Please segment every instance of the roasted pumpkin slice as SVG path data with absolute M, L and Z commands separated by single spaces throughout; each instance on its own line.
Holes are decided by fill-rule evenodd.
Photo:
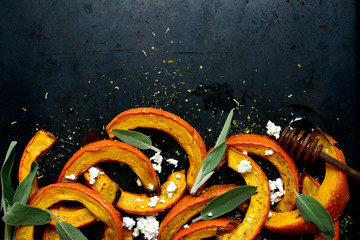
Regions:
M 227 153 L 228 159 L 228 166 L 232 169 L 238 172 L 238 167 L 241 161 L 246 160 L 250 162 L 252 168 L 251 172 L 240 173 L 248 185 L 252 185 L 257 187 L 257 193 L 250 197 L 250 203 L 242 223 L 241 223 L 232 231 L 228 233 L 220 234 L 217 237 L 217 239 L 231 239 L 236 240 L 240 239 L 244 240 L 248 240 L 256 238 L 259 234 L 264 225 L 269 213 L 270 205 L 270 191 L 268 182 L 267 178 L 264 173 L 258 165 L 249 157 L 245 154 L 229 146 Z
M 195 181 L 198 172 L 206 155 L 206 147 L 199 133 L 188 123 L 179 117 L 169 112 L 153 108 L 135 108 L 122 112 L 117 116 L 107 125 L 106 130 L 111 139 L 115 137 L 112 131 L 114 129 L 124 129 L 147 128 L 160 130 L 168 134 L 174 138 L 185 151 L 187 153 L 189 161 L 189 167 L 187 173 L 187 185 L 188 189 L 191 189 Z
M 197 240 L 216 236 L 218 232 L 226 231 L 230 231 L 234 229 L 240 222 L 239 221 L 225 218 L 217 218 L 219 219 L 215 219 L 206 221 L 199 221 L 191 224 L 186 228 L 181 229 L 173 238 L 172 240 Z
M 161 188 L 161 194 L 157 196 L 150 197 L 145 194 L 141 194 L 131 193 L 123 190 L 119 199 L 116 205 L 117 208 L 125 212 L 140 215 L 153 215 L 160 212 L 164 211 L 172 207 L 184 194 L 186 190 L 186 186 L 185 171 L 181 170 L 171 174 Z M 151 202 L 155 200 L 155 204 Z
M 19 183 L 23 181 L 30 171 L 32 161 L 38 161 L 42 156 L 48 152 L 56 141 L 56 137 L 49 132 L 41 129 L 34 135 L 27 145 L 23 153 L 20 161 L 18 175 Z M 37 176 L 36 178 L 35 176 L 29 196 L 30 197 L 39 189 Z
M 49 225 L 44 228 L 42 236 L 42 240 L 61 240 L 61 239 L 56 230 L 54 226 Z
M 56 184 L 51 184 L 38 190 L 29 201 L 27 205 L 38 207 L 42 209 L 46 209 L 52 205 L 62 201 L 76 201 L 82 203 L 90 212 L 96 216 L 96 218 L 103 222 L 115 232 L 116 239 L 123 239 L 122 218 L 119 212 L 105 199 L 98 193 L 83 185 L 78 183 L 54 183 Z M 16 235 L 16 239 L 23 239 L 25 240 L 34 239 L 34 226 L 28 225 L 23 225 L 18 227 Z
M 171 240 L 175 235 L 191 218 L 197 214 L 214 198 L 220 195 L 233 188 L 237 187 L 237 185 L 231 184 L 226 184 L 222 185 L 215 185 L 210 187 L 203 193 L 197 196 L 192 195 L 190 194 L 185 196 L 177 202 L 175 206 L 171 209 L 162 221 L 160 225 L 159 232 L 157 239 L 160 240 Z
M 92 166 L 101 162 L 116 162 L 127 165 L 137 174 L 145 189 L 150 192 L 154 191 L 158 193 L 160 190 L 160 183 L 149 159 L 139 150 L 125 143 L 112 140 L 103 140 L 88 144 L 76 152 L 67 162 L 59 175 L 57 182 L 74 182 L 78 177 L 80 175 L 86 171 Z M 68 176 L 73 176 L 73 178 L 69 180 Z
M 105 226 L 104 232 L 102 237 L 101 240 L 113 240 L 115 238 L 114 234 L 115 234 L 113 230 L 107 226 Z M 128 228 L 123 228 L 124 240 L 133 240 L 133 236 L 132 235 L 133 231 L 131 230 L 126 229 Z
M 121 190 L 118 184 L 111 180 L 103 171 L 98 165 L 94 165 L 95 168 L 98 169 L 101 174 L 97 177 L 95 178 L 95 182 L 91 184 L 90 181 L 90 175 L 88 171 L 87 171 L 83 174 L 87 185 L 94 190 L 98 192 L 106 199 L 113 204 L 116 204 L 116 202 L 121 193 Z
M 349 198 L 349 193 L 346 174 L 332 166 L 326 163 L 326 171 L 324 179 L 319 189 L 313 197 L 319 201 L 327 210 L 334 221 L 336 221 L 342 212 Z M 298 210 L 294 210 L 292 211 L 278 213 L 267 220 L 265 227 L 272 231 L 287 234 L 300 234 L 316 232 L 317 230 L 315 226 L 311 223 L 306 223 Z M 335 146 L 335 141 L 329 136 L 324 135 L 319 132 L 314 133 L 321 138 L 318 144 L 323 144 L 323 151 L 334 158 L 344 163 L 346 162 L 342 151 Z
M 321 184 L 309 175 L 304 173 L 301 176 L 301 180 L 300 180 L 302 188 L 302 193 L 312 196 L 314 196 L 318 190 L 321 185 L 319 185 Z M 331 240 L 337 240 L 339 239 L 340 229 L 339 224 L 339 220 L 338 220 L 334 222 L 335 235 L 333 239 Z M 327 239 L 320 234 L 322 233 L 316 233 L 314 240 L 323 240 Z
M 249 154 L 253 154 L 261 157 L 267 160 L 273 164 L 277 169 L 284 183 L 284 187 L 285 193 L 281 200 L 276 206 L 273 212 L 276 216 L 278 210 L 280 212 L 288 211 L 292 210 L 295 205 L 296 196 L 292 190 L 294 188 L 297 192 L 299 191 L 298 178 L 298 174 L 296 165 L 292 158 L 279 146 L 277 144 L 275 140 L 264 135 L 252 134 L 244 134 L 240 135 L 236 135 L 232 136 L 227 139 L 227 145 L 236 149 L 242 152 L 246 152 Z
M 68 222 L 78 228 L 81 227 L 85 226 L 96 221 L 97 219 L 88 209 L 82 206 L 76 207 L 71 207 L 63 206 L 60 202 L 60 204 L 49 207 L 49 210 L 52 212 L 62 221 Z M 51 225 L 55 227 L 56 223 L 55 219 L 50 219 L 52 220 L 48 223 Z

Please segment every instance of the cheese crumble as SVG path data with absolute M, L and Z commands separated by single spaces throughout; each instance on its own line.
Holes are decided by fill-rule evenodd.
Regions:
M 168 198 L 170 199 L 173 195 L 177 188 L 177 187 L 173 181 L 170 181 L 169 185 L 168 185 L 166 190 L 167 192 Z
M 129 217 L 123 217 L 123 227 L 129 229 L 127 230 L 132 230 L 133 228 L 136 224 L 135 220 Z
M 246 160 L 242 160 L 237 167 L 239 173 L 245 173 L 250 172 L 252 171 L 252 167 L 250 161 Z
M 277 140 L 280 136 L 281 127 L 280 126 L 276 126 L 274 123 L 269 120 L 267 123 L 266 127 L 267 129 L 267 134 L 270 136 L 274 136 Z
M 285 193 L 285 191 L 283 185 L 283 181 L 281 178 L 277 178 L 275 181 L 269 180 L 269 185 L 271 193 L 270 194 L 270 199 L 271 205 L 273 205 L 279 202 L 282 198 Z
M 140 236 L 140 234 L 143 234 L 145 240 L 156 240 L 156 238 L 158 235 L 159 231 L 159 227 L 160 225 L 155 216 L 146 216 L 146 219 L 145 217 L 141 217 L 137 218 L 137 222 L 136 227 L 133 232 L 133 236 L 136 237 Z
M 159 197 L 157 196 L 152 197 L 150 198 L 150 202 L 148 204 L 149 207 L 156 207 L 157 203 L 159 199 Z
M 104 172 L 100 172 L 100 170 L 94 167 L 92 167 L 88 170 L 90 179 L 89 181 L 89 185 L 90 183 L 91 185 L 95 183 L 95 179 L 101 175 L 102 174 L 104 174 Z
M 166 161 L 170 164 L 174 165 L 175 169 L 177 167 L 178 161 L 179 160 L 171 159 L 167 159 Z
M 265 150 L 265 155 L 268 156 L 273 154 L 274 152 L 271 150 Z
M 65 176 L 65 179 L 74 180 L 75 180 L 76 176 L 75 174 L 71 174 L 67 176 Z

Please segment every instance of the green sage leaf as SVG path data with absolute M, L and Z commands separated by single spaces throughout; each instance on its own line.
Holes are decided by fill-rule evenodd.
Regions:
M 233 117 L 234 111 L 234 109 L 232 109 L 229 113 L 226 120 L 221 132 L 217 140 L 215 147 L 216 147 L 225 142 L 226 144 L 226 140 L 229 132 L 231 122 Z
M 218 217 L 233 210 L 250 197 L 257 191 L 257 187 L 249 185 L 244 186 L 236 187 L 222 194 L 215 198 L 207 204 L 201 212 L 201 216 L 200 216 L 202 220 L 210 220 Z
M 316 199 L 311 196 L 304 194 L 299 194 L 294 190 L 293 190 L 297 196 L 296 200 L 295 200 L 297 208 L 298 208 L 305 221 L 315 224 L 318 229 L 325 238 L 332 239 L 335 235 L 335 231 L 333 222 L 329 213 Z
M 32 185 L 34 178 L 36 175 L 38 167 L 38 163 L 34 161 L 31 164 L 31 168 L 29 173 L 21 183 L 20 183 L 15 192 L 13 201 L 21 203 L 26 204 L 29 194 L 31 190 Z
M 13 150 L 15 146 L 17 143 L 16 141 L 12 141 L 7 151 L 6 156 L 1 169 L 1 186 L 2 194 L 1 205 L 1 209 L 3 209 L 4 208 L 6 203 L 5 198 L 10 205 L 13 201 L 14 192 L 11 179 L 11 173 L 14 162 L 15 157 L 15 153 Z
M 122 129 L 114 129 L 112 130 L 116 137 L 120 139 L 122 141 L 130 145 L 140 149 L 142 150 L 146 150 L 151 149 L 157 152 L 161 152 L 161 150 L 153 146 L 152 147 L 152 143 L 151 139 L 144 134 L 135 131 Z
M 212 171 L 217 167 L 221 160 L 225 151 L 226 147 L 226 142 L 222 142 L 222 143 L 215 147 L 206 157 L 202 165 L 203 173 L 204 175 Z
M 87 240 L 87 239 L 79 229 L 68 223 L 59 221 L 57 223 L 55 227 L 57 232 L 62 240 Z
M 199 181 L 196 181 L 192 188 L 190 192 L 191 194 L 195 194 L 196 192 L 200 187 L 201 186 L 214 174 L 214 171 L 212 171 L 202 177 Z M 195 192 L 192 191 L 194 190 Z
M 191 194 L 195 194 L 200 187 L 201 185 L 205 183 L 207 181 L 202 181 L 203 177 L 214 170 L 220 162 L 226 149 L 226 141 L 229 131 L 233 115 L 234 109 L 232 109 L 228 115 L 224 125 L 215 145 L 214 149 L 206 156 L 198 173 L 194 184 L 190 192 Z M 210 176 L 206 179 L 207 180 L 208 180 Z M 203 183 L 199 184 L 201 180 L 201 182 Z
M 16 201 L 6 214 L 2 218 L 5 223 L 13 226 L 22 225 L 43 225 L 48 223 L 51 219 L 49 214 L 45 211 L 39 208 L 31 206 L 17 202 Z

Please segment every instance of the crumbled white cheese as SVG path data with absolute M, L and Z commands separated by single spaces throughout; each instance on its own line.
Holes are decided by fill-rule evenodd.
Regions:
M 210 217 L 214 215 L 212 214 L 214 213 L 210 212 L 206 215 Z
M 269 120 L 267 123 L 266 127 L 267 129 L 267 134 L 270 136 L 274 136 L 277 140 L 280 136 L 281 127 L 280 126 L 276 126 L 274 123 Z
M 135 220 L 129 217 L 123 217 L 123 227 L 127 228 L 128 230 L 132 230 L 133 228 L 136 224 Z
M 162 199 L 158 201 L 161 203 L 164 204 L 166 203 L 166 200 Z
M 147 186 L 147 189 L 151 191 L 152 191 L 156 188 L 153 187 L 155 186 L 149 183 Z
M 189 228 L 189 226 L 190 225 L 186 224 L 182 227 L 186 229 L 187 228 Z
M 152 165 L 155 171 L 156 171 L 160 173 L 161 173 L 162 168 L 160 164 L 157 164 L 153 163 Z
M 250 172 L 252 171 L 252 167 L 250 161 L 246 160 L 242 160 L 237 167 L 239 173 L 245 173 Z
M 141 181 L 138 177 L 136 181 L 136 182 L 139 187 L 143 186 L 142 185 Z
M 156 152 L 150 159 L 150 161 L 153 161 L 158 164 L 161 164 L 163 160 L 163 158 L 160 154 L 160 152 Z
M 269 180 L 269 185 L 271 193 L 270 194 L 270 199 L 271 205 L 273 205 L 279 202 L 282 198 L 285 193 L 283 185 L 283 181 L 281 178 L 277 178 L 275 181 Z
M 179 160 L 171 159 L 167 159 L 166 161 L 170 164 L 174 165 L 175 169 L 177 167 L 178 161 Z
M 136 201 L 144 201 L 142 199 L 138 198 L 136 199 L 134 200 Z
M 274 152 L 271 150 L 265 150 L 265 155 L 268 156 L 273 154 Z
M 269 211 L 268 216 L 268 218 L 271 218 L 272 217 L 272 213 L 273 212 Z
M 176 177 L 176 179 L 181 179 L 181 175 L 179 174 L 177 174 Z
M 138 237 L 141 234 L 143 234 L 145 240 L 156 240 L 157 235 L 158 237 L 159 225 L 160 225 L 158 221 L 156 220 L 155 216 L 146 216 L 146 218 L 142 217 L 137 218 L 137 222 L 136 227 L 134 230 L 133 235 L 134 237 Z
M 167 192 L 168 198 L 170 199 L 173 195 L 177 188 L 177 187 L 173 181 L 170 181 L 169 185 L 168 185 L 166 190 Z
M 102 174 L 104 174 L 104 172 L 100 172 L 100 170 L 94 167 L 90 167 L 92 168 L 88 169 L 90 180 L 89 179 L 89 184 L 91 184 L 91 185 L 95 183 L 95 179 L 98 177 Z
M 65 179 L 74 180 L 75 180 L 76 176 L 75 174 L 71 174 L 67 176 L 65 176 Z
M 149 207 L 156 207 L 157 203 L 159 199 L 159 197 L 157 196 L 152 197 L 150 198 L 150 202 L 148 204 Z
M 247 151 L 243 151 L 243 154 L 248 155 L 248 152 Z

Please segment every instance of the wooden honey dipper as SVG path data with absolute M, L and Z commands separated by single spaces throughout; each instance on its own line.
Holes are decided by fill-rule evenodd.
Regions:
M 301 160 L 307 162 L 309 161 L 314 162 L 318 159 L 320 159 L 343 171 L 352 177 L 360 181 L 360 172 L 357 171 L 343 163 L 333 158 L 322 151 L 323 146 L 317 144 L 319 141 L 319 137 L 312 133 L 308 133 L 305 137 L 305 132 L 303 129 L 298 132 L 297 128 L 291 129 L 288 125 L 282 132 L 278 140 L 278 144 L 286 151 L 297 160 Z

